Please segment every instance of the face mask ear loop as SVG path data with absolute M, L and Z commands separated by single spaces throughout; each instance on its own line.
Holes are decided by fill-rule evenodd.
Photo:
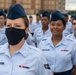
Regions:
M 25 41 L 28 37 L 28 34 L 26 34 L 27 27 L 26 29 L 25 27 L 25 32 L 26 36 L 24 37 Z

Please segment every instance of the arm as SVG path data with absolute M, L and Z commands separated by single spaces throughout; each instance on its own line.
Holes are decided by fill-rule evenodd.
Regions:
M 44 56 L 42 54 L 37 63 L 37 74 L 35 75 L 52 75 L 52 73 L 49 65 L 48 65 L 46 60 Z
M 76 75 L 76 66 L 74 66 L 74 68 L 72 72 L 73 75 Z

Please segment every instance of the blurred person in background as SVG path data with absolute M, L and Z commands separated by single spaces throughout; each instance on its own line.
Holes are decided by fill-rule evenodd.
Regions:
M 6 31 L 5 27 L 6 23 L 5 25 L 6 19 L 6 15 L 4 11 L 2 10 L 0 10 L 0 45 L 4 45 L 7 41 L 7 40 L 5 33 L 5 29 Z
M 72 23 L 67 19 L 69 19 L 68 14 L 64 14 L 63 13 L 66 24 L 65 30 L 63 32 L 64 35 L 66 36 L 73 33 Z
M 29 32 L 33 37 L 34 31 L 34 25 L 33 20 L 33 16 L 30 15 L 29 18 Z
M 33 39 L 36 45 L 37 47 L 38 45 L 43 38 L 47 37 L 52 35 L 50 31 L 49 25 L 50 21 L 50 13 L 48 11 L 44 11 L 42 14 L 41 20 L 42 26 L 41 28 L 37 28 L 34 32 L 34 34 Z
M 72 27 L 74 31 L 75 32 L 71 34 L 66 37 L 72 39 L 76 42 L 76 14 L 73 18 L 72 23 Z
M 34 32 L 37 28 L 41 28 L 42 26 L 41 21 L 41 17 L 40 13 L 37 13 L 36 16 L 36 22 L 34 22 Z

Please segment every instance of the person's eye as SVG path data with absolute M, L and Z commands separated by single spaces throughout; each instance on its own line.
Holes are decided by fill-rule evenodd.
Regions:
M 19 25 L 15 25 L 16 28 L 22 27 Z
M 76 25 L 76 23 L 71 23 L 74 25 Z
M 61 26 L 61 24 L 56 24 L 59 26 Z
M 7 24 L 6 27 L 11 27 L 11 25 L 9 24 Z

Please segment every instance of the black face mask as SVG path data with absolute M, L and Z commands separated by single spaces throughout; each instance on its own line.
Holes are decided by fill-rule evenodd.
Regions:
M 25 30 L 21 29 L 17 29 L 12 27 L 10 28 L 6 28 L 5 34 L 6 34 L 8 41 L 9 44 L 11 45 L 15 45 L 19 43 L 22 39 L 23 38 L 27 37 L 26 36 Z

